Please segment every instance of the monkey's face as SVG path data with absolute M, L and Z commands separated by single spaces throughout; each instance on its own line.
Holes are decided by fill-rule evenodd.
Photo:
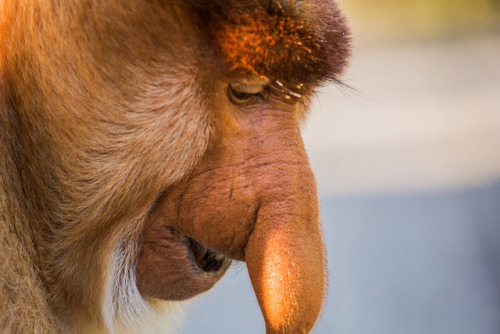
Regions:
M 309 97 L 321 79 L 334 79 L 346 62 L 348 39 L 343 20 L 334 5 L 318 6 L 305 2 L 292 8 L 273 6 L 271 1 L 268 7 L 238 8 L 222 8 L 216 5 L 194 9 L 201 23 L 207 25 L 206 39 L 213 53 L 208 52 L 220 71 L 204 78 L 204 90 L 210 97 L 210 135 L 204 155 L 181 180 L 168 187 L 154 205 L 144 232 L 143 245 L 137 266 L 137 283 L 142 295 L 173 300 L 188 298 L 208 289 L 222 276 L 232 259 L 246 262 L 255 292 L 264 315 L 268 332 L 303 332 L 311 329 L 321 309 L 326 283 L 325 252 L 320 229 L 316 186 L 302 142 L 299 126 L 305 115 Z M 322 22 L 316 25 L 302 11 L 309 5 L 309 14 Z
M 315 181 L 307 160 L 300 134 L 299 122 L 304 112 L 304 105 L 283 88 L 271 87 L 268 80 L 258 77 L 247 77 L 214 83 L 217 109 L 213 119 L 213 133 L 204 156 L 184 178 L 168 188 L 158 200 L 150 214 L 137 267 L 138 289 L 145 295 L 156 298 L 177 300 L 191 297 L 210 288 L 222 275 L 232 259 L 246 262 L 259 300 L 268 320 L 277 328 L 285 326 L 282 322 L 295 321 L 298 328 L 310 328 L 322 304 L 325 281 L 324 249 L 318 219 L 318 207 Z M 298 314 L 307 318 L 305 324 L 295 320 Z
M 29 136 L 19 135 L 18 140 L 29 166 L 21 170 L 27 180 L 34 180 L 30 186 L 37 218 L 46 223 L 37 241 L 44 258 L 40 261 L 52 300 L 52 307 L 61 318 L 78 312 L 112 327 L 116 323 L 136 322 L 151 300 L 184 300 L 207 290 L 224 274 L 232 260 L 245 261 L 269 333 L 302 333 L 311 330 L 322 307 L 326 282 L 325 252 L 320 228 L 316 186 L 301 139 L 299 124 L 305 116 L 309 99 L 320 82 L 337 79 L 349 56 L 349 35 L 343 18 L 334 2 L 321 0 L 137 1 L 83 1 L 44 3 L 33 2 L 25 19 L 35 26 L 21 34 L 19 51 L 4 63 L 6 75 L 21 67 L 24 72 L 14 79 L 27 78 L 24 86 L 18 84 L 11 100 L 19 99 L 18 123 L 29 130 Z

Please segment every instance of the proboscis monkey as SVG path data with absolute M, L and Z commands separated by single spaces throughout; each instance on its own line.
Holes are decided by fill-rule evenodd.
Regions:
M 338 81 L 349 54 L 349 35 L 344 18 L 332 0 L 0 0 L 0 333 L 37 333 L 156 332 L 166 330 L 162 322 L 179 302 L 212 288 L 233 261 L 245 261 L 264 318 L 267 333 L 305 333 L 311 331 L 323 305 L 326 281 L 325 252 L 319 220 L 316 184 L 303 146 L 299 126 L 305 116 L 310 97 L 321 82 Z

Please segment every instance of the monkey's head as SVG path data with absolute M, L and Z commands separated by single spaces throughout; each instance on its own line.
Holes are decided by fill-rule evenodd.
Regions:
M 88 318 L 110 329 L 120 324 L 131 327 L 162 306 L 164 302 L 188 299 L 211 288 L 234 260 L 245 262 L 269 333 L 303 333 L 311 330 L 321 310 L 326 286 L 326 259 L 319 220 L 316 184 L 302 142 L 299 125 L 307 113 L 308 102 L 318 85 L 338 80 L 349 54 L 349 35 L 344 19 L 335 3 L 327 0 L 282 0 L 174 1 L 158 0 L 58 1 L 4 4 L 6 23 L 2 51 L 17 43 L 16 50 L 2 56 L 4 94 L 15 145 L 19 148 L 14 156 L 36 247 L 41 278 L 47 289 L 52 309 L 66 327 Z

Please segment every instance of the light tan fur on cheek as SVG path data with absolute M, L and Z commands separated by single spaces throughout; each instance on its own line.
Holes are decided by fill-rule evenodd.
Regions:
M 82 0 L 71 11 L 63 5 L 58 9 L 36 3 L 32 5 L 10 3 L 5 9 L 12 21 L 7 32 L 11 41 L 28 42 L 19 46 L 17 53 L 2 55 L 2 64 L 10 70 L 23 67 L 27 72 L 14 79 L 19 98 L 34 97 L 19 102 L 24 107 L 12 113 L 23 127 L 18 142 L 30 168 L 22 170 L 31 198 L 39 203 L 27 203 L 29 219 L 36 223 L 34 240 L 43 255 L 38 259 L 41 271 L 49 290 L 52 308 L 65 321 L 61 325 L 70 331 L 76 314 L 96 323 L 104 321 L 110 331 L 118 321 L 130 324 L 144 318 L 144 311 L 150 309 L 136 291 L 133 265 L 143 219 L 151 203 L 165 187 L 179 179 L 197 163 L 207 146 L 210 130 L 208 106 L 192 91 L 197 89 L 196 71 L 189 67 L 169 66 L 173 59 L 167 56 L 129 62 L 133 55 L 93 61 L 103 51 L 88 44 L 71 14 L 76 13 L 86 4 Z M 117 64 L 121 69 L 118 75 L 110 75 Z M 28 43 L 31 38 L 32 45 L 39 45 L 42 53 Z M 35 17 L 44 17 L 45 21 L 31 20 Z M 132 25 L 128 34 L 137 34 Z M 15 13 L 19 9 L 26 9 L 26 13 Z M 34 22 L 33 30 L 25 30 Z M 153 53 L 163 51 L 159 46 Z M 38 31 L 46 33 L 38 37 Z

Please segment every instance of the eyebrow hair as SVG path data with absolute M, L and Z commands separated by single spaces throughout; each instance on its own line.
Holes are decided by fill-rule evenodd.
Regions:
M 344 17 L 334 2 L 309 0 L 298 1 L 274 0 L 231 0 L 227 1 L 215 0 L 207 2 L 202 6 L 200 1 L 194 1 L 194 10 L 200 19 L 200 30 L 205 31 L 217 55 L 226 65 L 229 72 L 234 75 L 256 75 L 295 84 L 316 84 L 330 80 L 337 81 L 348 61 L 350 54 L 350 34 Z

